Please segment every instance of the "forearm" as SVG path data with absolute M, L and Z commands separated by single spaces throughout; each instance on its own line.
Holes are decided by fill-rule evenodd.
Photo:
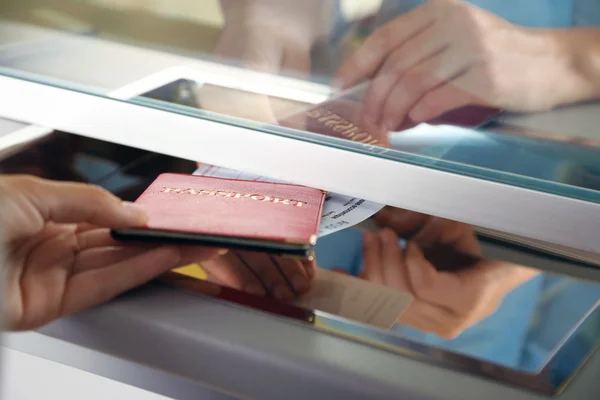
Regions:
M 557 30 L 553 30 L 550 34 L 554 41 L 558 46 L 562 54 L 566 54 L 569 68 L 570 75 L 562 78 L 557 84 L 564 84 L 572 86 L 572 90 L 569 94 L 572 98 L 567 98 L 565 102 L 576 102 L 596 99 L 600 99 L 600 28 L 572 28 L 574 29 Z
M 259 29 L 263 28 L 267 29 L 280 28 L 285 32 L 272 32 L 294 35 L 298 41 L 303 40 L 313 43 L 320 37 L 329 33 L 335 23 L 336 2 L 332 0 L 306 0 L 302 1 L 294 0 L 220 0 L 226 26 L 231 25 L 243 25 L 247 27 Z

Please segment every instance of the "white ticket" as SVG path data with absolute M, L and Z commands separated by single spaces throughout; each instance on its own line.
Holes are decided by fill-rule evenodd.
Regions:
M 325 199 L 320 227 L 319 238 L 344 229 L 349 228 L 364 221 L 382 209 L 384 205 L 349 196 L 329 192 Z M 194 173 L 194 175 L 265 182 L 273 182 L 286 183 L 274 179 L 230 169 L 215 166 L 207 164 L 202 164 Z

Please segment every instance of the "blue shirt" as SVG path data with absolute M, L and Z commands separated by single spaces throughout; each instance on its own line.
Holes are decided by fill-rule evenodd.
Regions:
M 487 10 L 514 24 L 532 27 L 547 27 L 562 28 L 574 26 L 598 26 L 600 22 L 600 3 L 596 0 L 465 0 L 474 5 Z M 379 16 L 379 23 L 392 19 L 402 13 L 408 11 L 425 2 L 424 0 L 384 0 Z

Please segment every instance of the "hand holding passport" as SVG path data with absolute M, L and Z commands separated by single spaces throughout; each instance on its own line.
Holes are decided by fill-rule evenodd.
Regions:
M 408 293 L 326 271 L 314 272 L 313 248 L 316 243 L 325 193 L 320 190 L 295 185 L 171 174 L 162 174 L 135 202 L 146 209 L 150 219 L 144 228 L 115 230 L 111 233 L 117 240 L 204 245 L 229 248 L 231 252 L 217 261 L 208 263 L 228 263 L 226 271 L 237 271 L 241 274 L 260 274 L 265 287 L 245 291 L 258 295 L 268 294 L 289 301 L 304 309 L 319 310 L 389 329 L 413 298 Z M 282 286 L 273 279 L 273 270 L 277 270 L 298 296 L 296 300 L 280 294 Z M 309 291 L 309 283 L 314 277 L 313 288 Z M 290 271 L 295 272 L 290 281 Z M 232 293 L 228 290 L 220 293 Z
M 413 316 L 411 290 L 403 285 L 370 279 L 366 281 L 316 268 L 313 251 L 317 238 L 326 192 L 312 188 L 275 182 L 264 182 L 175 174 L 162 174 L 135 202 L 146 210 L 149 216 L 148 223 L 143 228 L 113 230 L 112 235 L 119 240 L 200 245 L 231 249 L 228 254 L 202 264 L 212 281 L 226 283 L 233 288 L 217 290 L 219 298 L 265 310 L 308 319 L 315 310 L 388 329 L 408 310 Z M 458 272 L 465 267 L 477 263 L 477 258 L 466 253 L 462 255 L 438 243 L 435 247 L 423 246 L 424 258 L 441 271 Z M 367 273 L 372 268 L 371 247 L 365 247 Z M 181 284 L 181 278 L 167 280 L 176 286 L 199 288 L 197 284 Z M 417 217 L 413 225 L 397 227 L 400 231 L 416 229 L 422 224 Z M 380 213 L 377 220 L 385 222 L 386 213 Z M 395 263 L 385 268 L 399 268 Z M 280 303 L 268 298 L 275 298 L 285 303 Z

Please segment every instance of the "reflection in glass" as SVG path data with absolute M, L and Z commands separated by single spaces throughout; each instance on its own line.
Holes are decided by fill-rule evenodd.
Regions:
M 593 0 L 518 0 L 424 1 L 415 0 L 351 1 L 242 0 L 196 1 L 21 0 L 4 2 L 0 7 L 0 73 L 105 94 L 149 106 L 412 163 L 600 203 L 600 160 L 597 125 L 577 137 L 567 132 L 526 128 L 509 124 L 511 113 L 533 113 L 599 98 L 598 77 L 600 2 Z M 445 361 L 477 373 L 491 370 L 509 381 L 553 393 L 563 384 L 596 345 L 600 326 L 597 308 L 600 286 L 516 265 L 486 259 L 485 248 L 468 226 L 393 209 L 390 217 L 380 213 L 374 222 L 390 229 L 381 234 L 351 228 L 322 239 L 316 252 L 319 266 L 413 292 L 417 300 L 389 333 L 317 313 L 316 326 L 418 354 L 428 361 Z M 196 163 L 56 132 L 49 138 L 3 161 L 2 170 L 102 185 L 127 200 L 134 200 L 159 172 L 194 172 Z M 467 269 L 448 269 L 428 258 L 443 245 L 475 259 Z M 418 236 L 425 226 L 437 226 L 439 236 Z M 569 64 L 574 52 L 583 58 Z
M 373 219 L 354 228 L 340 231 L 319 239 L 315 255 L 319 267 L 411 293 L 415 298 L 391 330 L 383 330 L 315 310 L 303 310 L 272 300 L 258 298 L 231 283 L 209 276 L 198 266 L 189 266 L 178 282 L 185 276 L 230 286 L 233 290 L 195 289 L 201 293 L 261 311 L 286 317 L 309 326 L 425 361 L 441 364 L 546 393 L 555 393 L 561 389 L 599 343 L 600 321 L 597 306 L 600 299 L 600 284 L 552 274 L 534 268 L 486 258 L 486 246 L 468 225 L 394 208 L 383 208 Z M 109 189 L 124 199 L 134 200 L 160 172 L 192 173 L 196 168 L 196 163 L 64 133 L 56 132 L 5 156 L 0 165 L 5 173 L 28 173 L 52 179 L 94 182 Z M 187 283 L 183 286 L 193 290 L 197 285 Z
M 599 98 L 597 66 L 600 4 L 592 0 L 551 1 L 485 0 L 456 1 L 388 0 L 307 1 L 245 0 L 176 1 L 30 0 L 4 2 L 0 9 L 0 65 L 5 73 L 104 94 L 174 66 L 190 66 L 200 78 L 172 77 L 179 94 L 150 85 L 130 98 L 152 91 L 152 101 L 134 100 L 143 104 L 281 134 L 290 135 L 427 166 L 595 202 L 599 202 L 598 134 L 593 125 L 577 117 L 563 126 L 581 126 L 576 135 L 557 129 L 532 129 L 512 125 L 511 113 L 533 113 Z M 305 118 L 309 110 L 335 93 L 337 120 L 323 120 L 320 128 Z M 338 88 L 352 89 L 363 80 L 365 84 L 340 105 Z M 216 74 L 229 79 L 229 85 L 214 81 Z M 335 116 L 311 113 L 315 120 Z M 478 130 L 464 129 L 487 123 Z M 247 90 L 253 85 L 267 90 Z M 583 56 L 570 64 L 563 61 Z M 168 106 L 166 101 L 183 107 Z

